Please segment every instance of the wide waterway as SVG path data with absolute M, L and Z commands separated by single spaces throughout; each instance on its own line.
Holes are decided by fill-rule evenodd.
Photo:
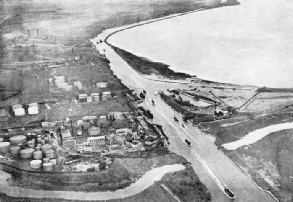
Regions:
M 240 0 L 241 4 L 237 6 L 233 6 L 217 8 L 206 11 L 200 11 L 178 17 L 152 23 L 125 30 L 110 37 L 108 41 L 112 44 L 140 56 L 169 64 L 173 70 L 192 74 L 205 79 L 216 81 L 239 84 L 251 84 L 260 86 L 279 87 L 293 87 L 292 79 L 293 71 L 293 39 L 292 35 L 293 25 L 293 3 L 285 0 L 274 1 L 266 0 Z
M 110 34 L 118 30 L 127 28 L 125 27 L 117 28 L 105 31 L 92 41 L 100 52 L 105 53 L 106 57 L 109 59 L 111 68 L 116 76 L 121 79 L 124 84 L 131 89 L 134 89 L 136 92 L 141 91 L 142 88 L 146 90 L 147 94 L 147 98 L 143 104 L 146 108 L 150 109 L 154 115 L 154 123 L 162 124 L 164 132 L 168 135 L 170 142 L 169 150 L 185 157 L 190 162 L 203 183 L 205 184 L 212 195 L 213 201 L 220 202 L 226 202 L 228 199 L 223 190 L 225 187 L 229 187 L 236 195 L 235 201 L 240 202 L 256 202 L 254 201 L 263 202 L 273 201 L 273 198 L 269 194 L 258 189 L 245 174 L 240 171 L 228 158 L 215 147 L 214 142 L 214 138 L 208 135 L 202 134 L 199 129 L 193 127 L 192 124 L 185 124 L 185 128 L 182 128 L 180 123 L 174 122 L 174 113 L 159 97 L 154 95 L 154 92 L 160 90 L 165 90 L 168 88 L 183 88 L 187 84 L 177 83 L 169 83 L 151 80 L 148 79 L 139 74 L 135 71 L 112 50 L 107 44 L 103 43 L 96 44 L 97 41 L 103 40 Z M 187 147 L 183 140 L 187 138 L 192 142 L 192 147 Z M 151 98 L 156 102 L 155 107 L 151 103 Z M 113 34 L 110 38 L 114 36 Z

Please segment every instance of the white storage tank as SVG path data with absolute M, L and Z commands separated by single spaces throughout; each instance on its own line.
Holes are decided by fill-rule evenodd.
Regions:
M 53 171 L 53 163 L 51 162 L 47 162 L 49 163 L 43 163 L 43 170 L 46 171 Z
M 100 135 L 101 131 L 99 127 L 92 127 L 88 129 L 88 134 L 91 136 L 96 136 Z
M 87 94 L 79 94 L 79 100 L 85 101 L 87 97 Z
M 28 110 L 28 114 L 30 115 L 34 115 L 39 113 L 38 107 L 32 106 L 34 107 L 29 107 Z
M 52 150 L 53 146 L 49 144 L 45 144 L 43 145 L 42 145 L 41 149 L 43 153 L 46 153 L 47 150 Z
M 28 149 L 24 149 L 20 151 L 20 154 L 21 158 L 26 159 L 32 158 L 33 153 L 35 150 L 31 148 L 26 148 Z
M 13 155 L 18 155 L 20 152 L 20 147 L 18 146 L 11 146 L 10 149 L 10 153 Z
M 93 97 L 93 98 L 95 102 L 99 102 L 100 100 L 100 96 L 98 95 L 96 96 Z
M 25 115 L 25 110 L 23 108 L 19 108 L 14 110 L 15 116 L 21 116 Z
M 109 100 L 107 99 L 111 98 L 111 92 L 103 92 L 102 95 L 102 100 Z
M 32 160 L 30 163 L 30 167 L 33 169 L 37 169 L 41 168 L 42 164 L 42 161 L 40 160 Z
M 91 97 L 98 96 L 101 94 L 99 93 L 91 93 L 90 95 Z
M 42 152 L 38 150 L 38 151 L 33 152 L 33 158 L 37 160 L 41 160 L 43 157 L 43 156 Z
M 46 158 L 53 159 L 51 158 L 55 158 L 55 151 L 52 149 L 45 151 Z
M 17 145 L 22 144 L 27 142 L 27 140 L 26 136 L 22 135 L 18 135 L 14 136 L 9 138 L 11 139 L 9 139 L 11 144 L 13 145 Z
M 106 82 L 100 82 L 96 83 L 96 86 L 99 88 L 104 88 L 108 87 L 108 83 Z
M 0 142 L 0 153 L 5 153 L 3 154 L 9 153 L 10 147 L 10 142 Z
M 55 81 L 58 81 L 63 80 L 64 81 L 65 80 L 65 76 L 56 76 L 54 77 Z
M 87 102 L 90 103 L 88 102 L 92 102 L 92 97 L 90 96 L 87 97 Z

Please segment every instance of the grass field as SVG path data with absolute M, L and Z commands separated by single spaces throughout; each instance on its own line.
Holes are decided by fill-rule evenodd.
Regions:
M 236 150 L 230 151 L 223 148 L 222 151 L 257 182 L 262 187 L 271 191 L 276 197 L 282 201 L 292 201 L 292 195 L 293 185 L 291 177 L 293 162 L 291 157 L 293 152 L 292 147 L 292 142 L 293 140 L 292 135 L 293 129 L 287 129 L 274 132 L 253 144 L 241 147 Z M 212 123 L 201 123 L 200 126 L 202 130 L 206 133 L 215 135 L 217 139 L 215 143 L 219 147 L 225 143 L 237 141 L 252 131 L 272 125 L 289 122 L 293 122 L 293 114 L 288 112 L 288 113 L 269 115 L 247 119 L 225 120 Z

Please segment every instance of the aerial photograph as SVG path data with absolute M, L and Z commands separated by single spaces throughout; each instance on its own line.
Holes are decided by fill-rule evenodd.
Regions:
M 289 0 L 60 0 L 0 0 L 0 202 L 210 202 L 293 202 L 293 121 L 293 2 Z

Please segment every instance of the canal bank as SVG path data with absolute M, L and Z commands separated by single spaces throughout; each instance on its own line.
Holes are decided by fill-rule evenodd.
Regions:
M 109 34 L 118 30 L 107 30 L 103 33 L 92 40 L 92 42 L 100 52 L 104 53 L 109 60 L 111 68 L 116 75 L 128 88 L 133 89 L 137 92 L 142 88 L 147 91 L 147 95 L 151 95 L 156 102 L 156 106 L 151 105 L 150 98 L 146 99 L 145 106 L 152 110 L 155 116 L 154 121 L 162 126 L 167 135 L 169 136 L 171 144 L 169 148 L 171 151 L 183 156 L 192 163 L 194 169 L 199 176 L 202 182 L 207 186 L 215 201 L 227 201 L 227 197 L 223 192 L 222 187 L 218 186 L 200 161 L 195 157 L 194 152 L 201 158 L 212 171 L 219 180 L 221 184 L 225 185 L 232 189 L 236 196 L 236 201 L 274 201 L 269 194 L 261 191 L 248 179 L 246 175 L 236 168 L 234 164 L 224 155 L 213 145 L 214 139 L 202 134 L 199 130 L 188 125 L 184 130 L 178 126 L 174 125 L 174 112 L 167 107 L 158 97 L 152 96 L 155 91 L 160 90 L 166 90 L 174 87 L 179 88 L 185 86 L 182 84 L 158 82 L 151 81 L 142 77 L 135 71 L 124 61 L 105 43 L 101 43 L 97 44 L 98 41 L 104 41 Z M 183 141 L 187 137 L 191 138 L 192 148 L 187 148 Z

